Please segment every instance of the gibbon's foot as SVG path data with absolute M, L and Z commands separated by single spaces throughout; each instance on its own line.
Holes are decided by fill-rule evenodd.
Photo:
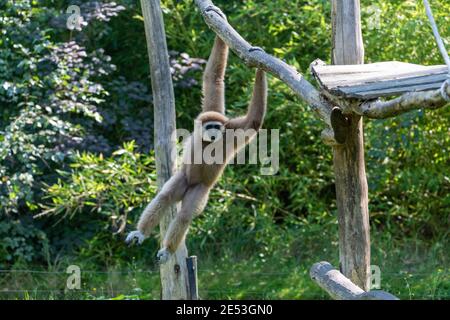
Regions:
M 256 46 L 253 46 L 247 51 L 251 52 L 255 51 L 259 51 L 264 52 L 264 49 L 261 48 Z
M 158 251 L 157 255 L 157 259 L 160 264 L 162 264 L 166 263 L 169 259 L 171 254 L 168 250 L 167 248 L 162 248 L 162 249 Z
M 205 10 L 205 12 L 212 11 L 216 12 L 219 16 L 220 16 L 226 21 L 227 21 L 227 17 L 226 16 L 221 10 L 221 9 L 213 5 L 208 6 Z
M 130 232 L 126 238 L 125 242 L 131 246 L 132 245 L 137 241 L 137 244 L 140 245 L 142 244 L 146 237 L 138 230 Z

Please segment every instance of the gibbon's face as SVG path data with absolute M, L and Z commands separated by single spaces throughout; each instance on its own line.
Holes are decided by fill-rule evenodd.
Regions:
M 222 122 L 218 121 L 207 121 L 202 124 L 202 140 L 206 142 L 215 142 L 221 139 L 224 132 L 224 126 Z

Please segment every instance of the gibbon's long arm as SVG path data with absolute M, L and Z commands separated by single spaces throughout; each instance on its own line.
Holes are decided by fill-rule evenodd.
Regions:
M 225 70 L 227 65 L 228 55 L 228 47 L 220 38 L 216 36 L 213 48 L 212 50 L 206 66 L 203 78 L 203 112 L 210 111 L 215 111 L 224 114 L 225 110 L 225 100 L 224 93 L 225 87 L 224 82 Z
M 232 119 L 226 124 L 226 127 L 232 129 L 253 129 L 257 131 L 261 128 L 265 114 L 267 105 L 267 83 L 266 76 L 264 71 L 258 68 L 256 75 L 252 98 L 250 103 L 246 116 Z

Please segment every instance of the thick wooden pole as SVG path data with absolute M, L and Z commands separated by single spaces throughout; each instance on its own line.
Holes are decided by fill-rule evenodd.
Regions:
M 159 0 L 141 0 L 141 6 L 143 14 L 150 66 L 154 113 L 154 133 L 156 165 L 158 176 L 158 184 L 160 188 L 175 171 L 176 159 L 171 159 L 172 152 L 176 146 L 175 102 L 169 62 L 169 58 L 165 36 L 164 24 Z M 169 261 L 160 267 L 162 292 L 160 297 L 164 300 L 175 299 L 188 299 L 189 293 L 187 286 L 188 280 L 186 263 L 187 251 L 184 241 Z M 169 213 L 164 216 L 160 225 L 162 239 L 170 223 L 176 213 L 176 208 L 172 207 Z
M 335 179 L 339 226 L 339 233 L 340 271 L 355 284 L 368 292 L 370 283 L 370 242 L 368 204 L 368 192 L 365 168 L 363 132 L 363 122 L 360 116 L 353 114 L 348 116 L 348 125 L 343 129 L 347 130 L 346 141 L 343 145 L 333 146 Z M 360 9 L 360 0 L 332 0 L 333 47 L 332 54 L 333 64 L 364 64 L 364 51 L 361 32 Z

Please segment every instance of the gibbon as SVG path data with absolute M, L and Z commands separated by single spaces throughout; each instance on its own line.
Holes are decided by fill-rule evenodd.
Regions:
M 129 233 L 126 239 L 127 244 L 137 241 L 140 245 L 158 223 L 169 206 L 181 201 L 181 208 L 169 226 L 162 244 L 162 249 L 158 252 L 157 257 L 160 263 L 166 262 L 185 237 L 193 217 L 201 213 L 206 205 L 210 191 L 220 177 L 226 165 L 236 154 L 243 147 L 250 142 L 262 125 L 265 114 L 267 102 L 267 86 L 265 73 L 258 69 L 256 75 L 252 98 L 246 116 L 229 119 L 225 116 L 224 79 L 228 56 L 228 46 L 217 36 L 203 75 L 203 94 L 202 111 L 196 119 L 196 125 L 193 134 L 188 138 L 183 150 L 183 162 L 179 171 L 167 181 L 156 196 L 146 208 L 140 217 L 136 230 Z M 207 164 L 202 155 L 200 162 L 192 161 L 202 149 L 220 144 L 224 151 L 218 158 L 222 160 Z M 231 129 L 235 131 L 239 129 L 245 132 L 245 139 L 238 139 L 234 136 L 225 135 Z M 195 137 L 199 137 L 201 148 L 199 152 L 195 146 Z M 254 47 L 249 50 L 261 50 Z

